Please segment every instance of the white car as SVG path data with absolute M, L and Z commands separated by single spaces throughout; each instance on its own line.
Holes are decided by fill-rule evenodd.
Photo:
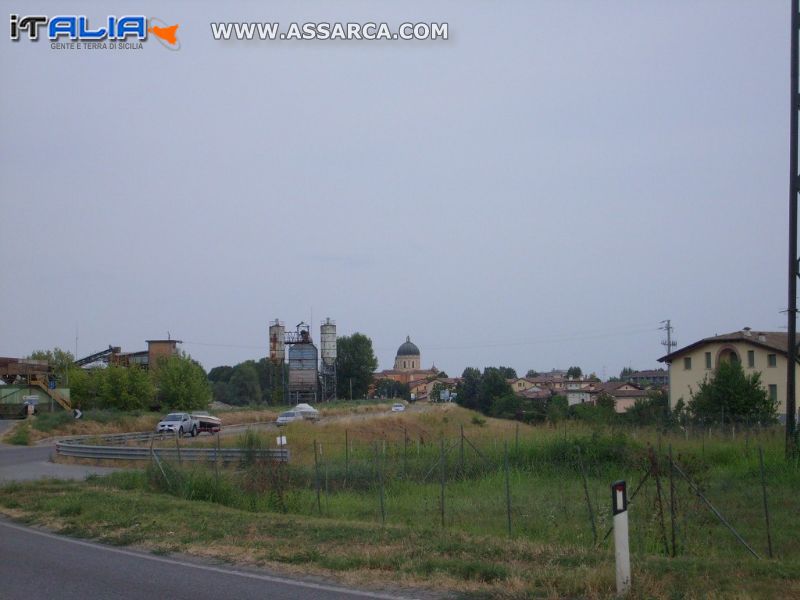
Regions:
M 303 418 L 298 412 L 294 411 L 287 411 L 280 414 L 276 421 L 277 426 L 285 425 L 292 422 L 300 420 Z
M 186 434 L 189 434 L 193 437 L 197 435 L 199 427 L 199 422 L 188 413 L 170 413 L 158 423 L 156 429 L 157 433 L 171 433 L 176 434 L 180 437 Z
M 391 410 L 393 412 L 401 412 L 405 411 L 405 405 L 401 403 L 396 403 L 392 405 Z

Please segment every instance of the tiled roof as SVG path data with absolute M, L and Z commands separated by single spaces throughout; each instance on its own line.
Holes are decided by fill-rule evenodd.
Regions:
M 670 362 L 676 358 L 687 352 L 705 344 L 725 342 L 742 342 L 772 350 L 785 355 L 787 354 L 788 346 L 788 332 L 764 332 L 745 329 L 738 331 L 729 333 L 705 338 L 675 351 L 658 359 L 661 362 Z

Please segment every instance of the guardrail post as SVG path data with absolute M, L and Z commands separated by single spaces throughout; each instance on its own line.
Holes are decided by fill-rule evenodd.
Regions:
M 617 481 L 611 485 L 614 538 L 615 546 L 617 596 L 627 595 L 630 590 L 631 580 L 629 545 L 628 513 L 627 508 L 627 493 L 625 481 Z

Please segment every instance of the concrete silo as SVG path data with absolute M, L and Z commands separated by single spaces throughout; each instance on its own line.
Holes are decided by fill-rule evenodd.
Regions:
M 334 321 L 328 318 L 321 324 L 320 331 L 321 357 L 320 371 L 321 391 L 321 400 L 331 400 L 336 398 L 336 369 L 337 347 L 336 325 Z
M 303 329 L 299 325 L 296 338 L 292 337 L 288 352 L 289 373 L 288 378 L 288 392 L 290 401 L 294 403 L 316 401 L 318 397 L 318 352 L 316 347 L 312 342 L 308 326 Z

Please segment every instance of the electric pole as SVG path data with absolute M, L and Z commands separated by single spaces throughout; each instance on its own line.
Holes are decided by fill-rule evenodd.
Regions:
M 800 184 L 798 170 L 798 110 L 800 110 L 800 90 L 798 89 L 799 69 L 798 53 L 800 49 L 798 38 L 800 26 L 800 0 L 791 0 L 790 85 L 790 169 L 789 232 L 788 307 L 787 313 L 788 323 L 786 413 L 786 458 L 793 457 L 795 450 L 796 412 L 795 393 L 797 356 L 796 333 L 797 291 L 798 265 L 797 242 L 797 207 Z
M 666 339 L 662 340 L 661 344 L 665 347 L 667 354 L 671 353 L 673 348 L 677 346 L 677 342 L 672 340 L 671 336 L 674 328 L 671 325 L 671 320 L 667 320 L 661 321 L 662 327 L 658 328 L 666 331 Z
M 667 356 L 671 353 L 673 348 L 677 346 L 677 342 L 672 340 L 672 332 L 674 328 L 671 325 L 671 319 L 666 319 L 668 320 L 661 321 L 662 327 L 658 328 L 666 331 L 666 339 L 660 343 L 665 347 Z M 672 411 L 671 398 L 671 376 L 668 376 L 667 395 L 667 411 Z M 668 373 L 671 373 L 671 361 L 667 361 Z

